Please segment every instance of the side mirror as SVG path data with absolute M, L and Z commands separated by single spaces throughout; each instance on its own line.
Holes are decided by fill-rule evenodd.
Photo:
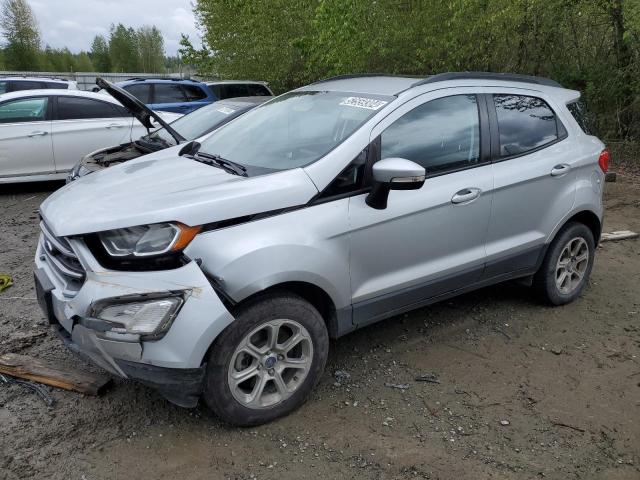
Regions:
M 412 161 L 401 158 L 386 158 L 378 162 L 373 165 L 373 187 L 366 199 L 366 203 L 371 207 L 377 209 L 385 209 L 387 206 L 388 195 L 391 190 L 409 190 L 420 189 L 424 183 L 426 174 L 425 168 Z

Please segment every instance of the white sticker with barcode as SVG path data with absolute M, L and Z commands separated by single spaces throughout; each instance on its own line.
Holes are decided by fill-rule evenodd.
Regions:
M 227 115 L 231 114 L 235 112 L 235 110 L 228 107 L 221 107 L 216 110 L 226 115 Z
M 347 97 L 339 104 L 341 105 L 367 109 L 374 110 L 378 110 L 389 102 L 376 99 L 360 97 Z

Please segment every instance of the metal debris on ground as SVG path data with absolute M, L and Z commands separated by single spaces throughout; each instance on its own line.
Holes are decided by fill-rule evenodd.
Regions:
M 11 276 L 7 274 L 1 273 L 0 274 L 0 292 L 1 292 L 6 289 L 13 285 L 13 281 Z
M 432 373 L 428 373 L 419 376 L 415 378 L 415 381 L 421 382 L 425 382 L 430 383 L 439 384 L 441 383 L 436 374 Z
M 343 370 L 336 370 L 334 373 L 334 377 L 336 381 L 336 382 L 341 383 L 347 382 L 351 380 L 351 375 L 347 372 Z
M 393 388 L 403 390 L 409 389 L 411 385 L 407 384 L 398 384 L 388 383 L 384 383 L 384 386 L 389 388 Z
M 55 406 L 56 399 L 51 396 L 47 390 L 43 387 L 31 382 L 27 381 L 19 380 L 7 375 L 0 374 L 0 382 L 7 384 L 14 384 L 19 385 L 33 392 L 44 401 L 45 404 L 49 407 Z
M 640 236 L 638 233 L 627 230 L 623 230 L 619 231 L 614 231 L 610 233 L 602 233 L 601 238 L 601 242 L 611 241 L 615 241 L 636 238 Z

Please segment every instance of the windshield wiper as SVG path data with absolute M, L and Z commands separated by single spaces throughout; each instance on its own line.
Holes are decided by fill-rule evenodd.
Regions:
M 198 161 L 209 164 L 213 165 L 214 164 L 222 168 L 231 173 L 241 176 L 246 177 L 248 176 L 246 167 L 240 164 L 224 158 L 220 156 L 215 154 L 211 154 L 203 152 L 196 152 L 193 158 Z

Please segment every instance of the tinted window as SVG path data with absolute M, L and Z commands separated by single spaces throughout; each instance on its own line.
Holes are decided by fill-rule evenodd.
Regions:
M 68 89 L 68 84 L 66 83 L 46 82 L 42 82 L 42 88 L 51 89 Z
M 185 97 L 179 85 L 175 84 L 159 84 L 154 85 L 155 90 L 154 97 L 154 103 L 180 103 L 185 101 Z
M 5 81 L 1 81 L 0 84 L 0 94 L 3 94 L 7 92 L 8 84 L 9 83 Z
M 32 98 L 11 101 L 0 105 L 0 123 L 10 123 L 23 122 L 40 121 L 45 120 L 48 101 L 46 97 Z
M 10 81 L 8 87 L 7 91 L 9 92 L 43 88 L 43 82 L 35 81 L 22 80 L 20 81 Z
M 593 124 L 591 116 L 589 115 L 584 102 L 580 101 L 576 101 L 568 104 L 568 108 L 570 112 L 583 131 L 588 135 L 594 135 L 595 129 L 593 128 Z
M 259 84 L 248 84 L 247 87 L 249 96 L 270 96 L 271 92 L 264 86 Z
M 331 183 L 322 194 L 322 198 L 329 198 L 334 196 L 341 195 L 361 190 L 366 186 L 364 181 L 366 164 L 368 153 L 368 148 L 365 148 Z
M 546 102 L 541 99 L 535 97 L 515 95 L 494 95 L 499 130 L 500 146 L 500 157 L 506 157 L 521 154 L 553 142 L 559 138 L 556 118 L 554 113 Z
M 106 102 L 86 98 L 58 96 L 58 107 L 57 120 L 84 119 L 120 117 L 123 116 L 116 106 Z
M 143 103 L 146 104 L 151 103 L 150 96 L 150 84 L 133 84 L 122 87 L 127 91 L 137 98 Z
M 183 89 L 188 101 L 195 101 L 204 99 L 207 95 L 200 87 L 193 85 L 182 85 L 182 89 Z
M 398 157 L 411 160 L 425 167 L 427 173 L 467 167 L 479 162 L 479 120 L 476 95 L 459 95 L 437 99 L 424 104 L 409 112 L 396 121 L 381 134 L 381 158 Z

